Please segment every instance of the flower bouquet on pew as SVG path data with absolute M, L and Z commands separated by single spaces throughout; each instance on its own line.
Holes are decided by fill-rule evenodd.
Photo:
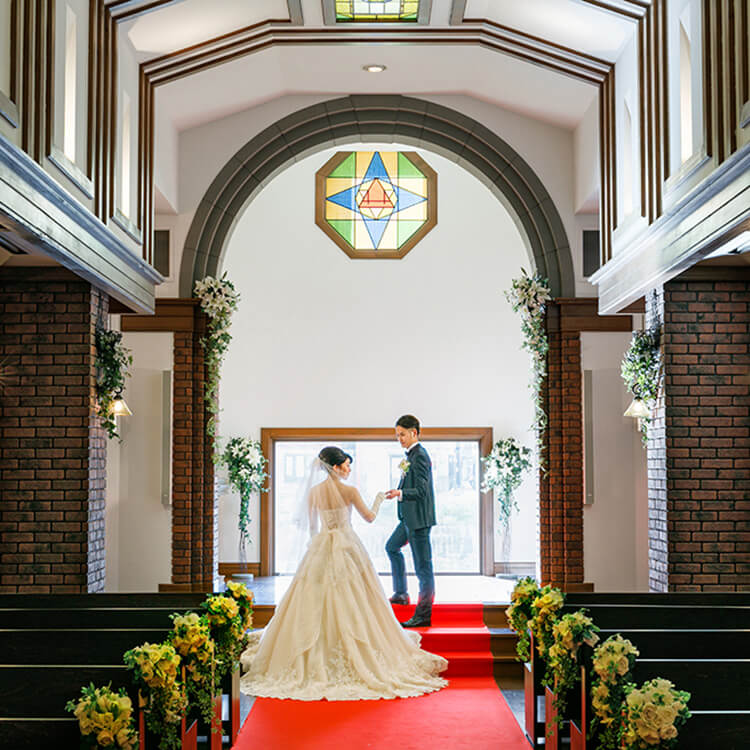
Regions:
M 554 705 L 557 712 L 557 723 L 561 725 L 570 691 L 580 681 L 581 663 L 579 652 L 583 646 L 594 647 L 599 640 L 599 629 L 582 609 L 574 613 L 567 613 L 554 623 L 552 631 L 553 642 L 548 651 L 548 662 L 555 694 Z
M 172 644 L 166 642 L 159 644 L 146 643 L 126 652 L 123 658 L 127 668 L 133 670 L 134 683 L 139 691 L 140 707 L 145 711 L 146 725 L 149 730 L 159 737 L 159 750 L 180 750 L 180 724 L 187 707 L 187 700 L 178 677 L 178 669 L 181 661 Z
M 597 747 L 601 750 L 618 750 L 621 745 L 619 738 L 622 715 L 621 709 L 625 699 L 625 688 L 628 683 L 631 671 L 639 652 L 632 642 L 617 634 L 610 637 L 595 649 L 592 662 L 591 698 L 594 715 L 591 722 L 591 732 L 597 741 Z
M 250 605 L 253 597 L 243 584 L 234 584 L 244 588 L 250 596 L 249 600 L 241 596 L 237 598 L 233 595 L 214 595 L 208 596 L 203 605 L 210 626 L 211 636 L 216 645 L 217 670 L 219 682 L 228 674 L 238 668 L 240 655 L 247 646 L 247 624 L 252 617 Z
M 92 683 L 87 687 L 83 687 L 78 701 L 69 701 L 66 705 L 66 710 L 72 712 L 78 720 L 81 734 L 81 747 L 94 749 L 105 748 L 118 748 L 122 750 L 136 750 L 138 743 L 138 734 L 134 726 L 132 702 L 122 687 L 116 694 L 111 689 L 111 683 L 104 687 L 96 688 Z
M 691 695 L 684 691 L 676 690 L 672 682 L 661 677 L 645 682 L 639 689 L 633 682 L 625 686 L 626 698 L 622 708 L 621 747 L 625 750 L 670 750 L 678 745 L 678 729 L 691 717 L 687 704 Z
M 219 689 L 218 673 L 216 669 L 215 644 L 211 637 L 210 625 L 207 616 L 189 612 L 183 615 L 176 613 L 170 616 L 173 622 L 173 630 L 170 634 L 169 639 L 180 658 L 184 670 L 184 680 L 189 702 L 197 707 L 205 723 L 212 727 L 212 731 L 219 731 L 220 727 L 215 727 L 214 699 Z
M 557 618 L 557 614 L 564 604 L 564 593 L 559 589 L 548 585 L 540 589 L 539 595 L 531 604 L 532 615 L 527 624 L 534 637 L 539 655 L 545 663 L 546 667 L 543 682 L 550 685 L 552 678 L 550 671 L 548 655 L 549 648 L 553 645 L 553 628 Z
M 531 658 L 530 647 L 530 641 L 528 633 L 528 623 L 534 614 L 532 607 L 533 602 L 540 596 L 540 589 L 535 579 L 531 577 L 520 578 L 516 584 L 511 595 L 511 604 L 505 611 L 509 626 L 519 636 L 516 648 L 519 660 L 527 663 Z

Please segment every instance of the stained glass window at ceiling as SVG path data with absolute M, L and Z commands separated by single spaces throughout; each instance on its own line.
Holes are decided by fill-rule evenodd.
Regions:
M 316 222 L 350 257 L 373 258 L 401 258 L 436 224 L 436 174 L 418 154 L 412 152 L 358 151 L 337 153 L 317 174 L 316 197 Z
M 414 22 L 418 20 L 420 0 L 335 0 L 336 22 Z

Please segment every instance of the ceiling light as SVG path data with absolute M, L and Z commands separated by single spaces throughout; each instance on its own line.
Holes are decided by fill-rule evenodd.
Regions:
M 372 73 L 378 73 L 382 72 L 386 70 L 386 66 L 381 64 L 369 64 L 363 66 L 363 70 Z

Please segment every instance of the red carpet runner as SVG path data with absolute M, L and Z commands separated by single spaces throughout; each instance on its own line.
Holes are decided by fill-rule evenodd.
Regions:
M 432 627 L 423 629 L 423 648 L 447 657 L 449 688 L 417 698 L 375 701 L 318 702 L 266 699 L 256 700 L 235 745 L 236 750 L 309 750 L 346 748 L 350 750 L 421 750 L 434 747 L 449 747 L 454 750 L 526 750 L 528 745 L 518 724 L 492 677 L 492 661 L 489 632 L 482 621 L 482 605 L 444 604 L 433 607 Z M 398 619 L 403 620 L 410 616 L 415 608 L 396 606 L 394 610 Z

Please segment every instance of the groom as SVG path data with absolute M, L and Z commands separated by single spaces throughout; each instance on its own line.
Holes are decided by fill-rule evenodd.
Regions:
M 398 498 L 398 518 L 400 522 L 384 547 L 391 561 L 394 595 L 390 598 L 391 603 L 409 604 L 404 557 L 400 549 L 408 542 L 411 548 L 415 571 L 419 581 L 419 599 L 414 615 L 401 625 L 405 627 L 422 627 L 431 625 L 431 613 L 434 596 L 434 581 L 430 535 L 431 527 L 435 525 L 435 504 L 431 461 L 426 450 L 419 442 L 420 426 L 419 420 L 411 415 L 404 415 L 398 419 L 395 430 L 397 439 L 406 452 L 406 459 L 401 462 L 402 475 L 398 488 L 387 492 L 386 498 Z

